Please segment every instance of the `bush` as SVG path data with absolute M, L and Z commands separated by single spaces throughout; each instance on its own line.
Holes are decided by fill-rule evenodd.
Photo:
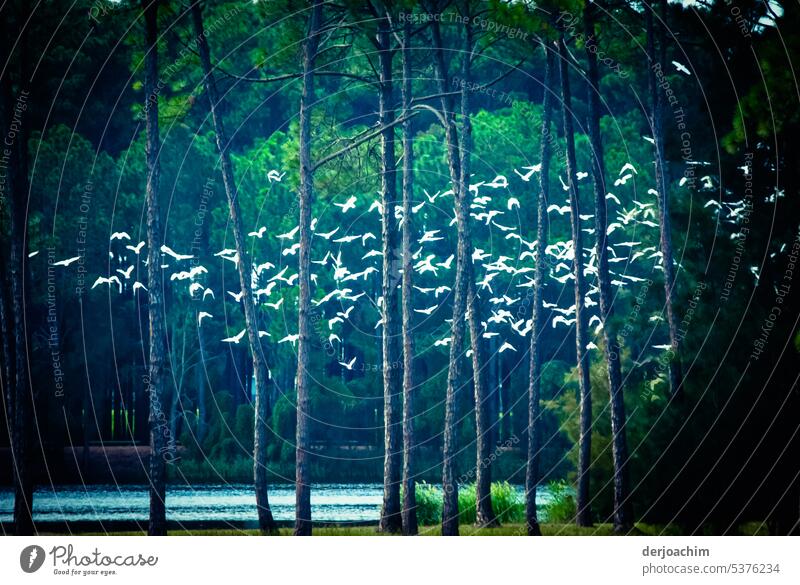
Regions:
M 417 521 L 419 525 L 434 525 L 441 522 L 442 508 L 442 494 L 441 490 L 425 482 L 416 484 Z
M 544 505 L 542 511 L 544 516 L 543 521 L 553 523 L 570 523 L 575 520 L 577 508 L 572 488 L 566 481 L 551 481 L 548 485 L 549 499 Z
M 525 507 L 524 500 L 514 487 L 507 482 L 492 483 L 491 490 L 491 495 L 494 512 L 501 523 L 515 523 L 524 521 L 525 513 Z M 443 494 L 441 488 L 423 482 L 417 484 L 416 492 L 417 506 L 417 517 L 419 525 L 433 525 L 441 523 Z M 458 500 L 460 524 L 474 524 L 476 519 L 476 489 L 475 484 L 468 484 L 460 487 Z
M 491 490 L 491 494 L 493 509 L 498 519 L 502 523 L 517 523 L 525 521 L 525 505 L 524 498 L 512 485 L 507 482 L 492 483 Z

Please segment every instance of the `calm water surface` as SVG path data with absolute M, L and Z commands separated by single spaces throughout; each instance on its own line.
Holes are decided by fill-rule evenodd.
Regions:
M 51 489 L 37 488 L 34 497 L 34 520 L 39 521 L 95 521 L 126 520 L 147 521 L 149 502 L 147 487 L 143 485 L 64 485 Z M 167 519 L 175 521 L 257 521 L 253 486 L 246 484 L 200 484 L 193 486 L 172 485 L 167 487 Z M 311 498 L 313 518 L 319 521 L 377 521 L 382 500 L 382 484 L 326 484 L 313 487 Z M 295 497 L 293 484 L 271 486 L 270 502 L 275 520 L 293 520 Z M 13 492 L 3 488 L 0 492 L 0 521 L 8 522 L 12 520 Z M 540 491 L 537 498 L 540 504 L 547 502 L 548 494 Z

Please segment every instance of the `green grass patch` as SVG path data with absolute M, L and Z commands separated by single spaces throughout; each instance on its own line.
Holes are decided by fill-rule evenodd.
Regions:
M 604 523 L 589 527 L 579 527 L 571 523 L 542 523 L 541 529 L 544 536 L 620 536 L 614 533 L 612 525 Z M 472 525 L 461 525 L 460 536 L 525 536 L 525 527 L 523 523 L 508 523 L 497 527 L 485 528 Z M 314 527 L 313 536 L 387 536 L 377 531 L 377 525 L 371 526 L 344 526 Z M 255 529 L 206 529 L 193 531 L 187 530 L 168 531 L 170 536 L 259 536 L 259 531 Z M 677 525 L 668 525 L 637 523 L 627 536 L 675 536 L 683 534 Z M 767 530 L 760 522 L 750 522 L 738 526 L 737 534 L 743 535 L 762 536 L 769 535 Z M 420 536 L 439 536 L 442 528 L 438 525 L 424 525 L 420 527 Z M 107 536 L 145 536 L 144 532 L 124 532 L 108 533 Z M 279 530 L 279 536 L 292 536 L 292 528 L 287 527 Z M 102 533 L 88 533 L 83 535 L 106 536 Z

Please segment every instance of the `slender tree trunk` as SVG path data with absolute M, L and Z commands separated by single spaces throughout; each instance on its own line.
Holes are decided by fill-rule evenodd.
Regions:
M 1 344 L 2 370 L 0 374 L 2 381 L 3 418 L 9 437 L 13 431 L 14 410 L 13 408 L 15 384 L 15 375 L 12 337 L 13 318 L 11 316 L 11 309 L 8 297 L 8 291 L 6 279 L 8 271 L 5 253 L 5 241 L 0 247 L 0 326 Z
M 205 358 L 205 345 L 202 332 L 199 328 L 198 331 L 199 361 L 197 367 L 196 373 L 197 381 L 197 417 L 196 440 L 198 445 L 201 446 L 205 438 L 207 429 L 206 404 L 206 392 L 207 388 Z
M 25 315 L 26 295 L 26 213 L 29 193 L 25 159 L 26 155 L 25 132 L 19 132 L 11 145 L 5 145 L 9 157 L 6 184 L 10 223 L 10 258 L 9 267 L 11 291 L 10 300 L 12 345 L 6 373 L 14 375 L 8 382 L 10 386 L 8 393 L 13 419 L 9 419 L 14 490 L 14 502 L 13 511 L 14 533 L 19 536 L 32 535 L 34 531 L 32 512 L 34 486 L 30 463 L 32 389 L 29 379 Z M 11 57 L 6 38 L 2 38 L 2 62 L 7 64 L 2 80 L 1 93 L 4 136 L 8 137 L 12 121 L 22 111 L 17 109 L 10 74 L 11 68 L 9 64 Z M 3 34 L 7 35 L 7 27 L 3 26 Z
M 669 383 L 672 396 L 678 396 L 682 382 L 678 328 L 674 307 L 674 295 L 675 281 L 669 209 L 669 196 L 667 186 L 664 147 L 663 118 L 664 97 L 657 83 L 656 75 L 657 71 L 663 71 L 666 45 L 664 32 L 666 25 L 666 1 L 658 0 L 661 7 L 661 22 L 656 32 L 653 20 L 655 9 L 655 1 L 651 1 L 645 11 L 647 39 L 647 49 L 649 64 L 649 88 L 651 104 L 651 123 L 655 148 L 655 174 L 660 230 L 660 247 L 664 277 L 665 305 L 670 342 Z M 656 54 L 655 38 L 658 33 L 658 54 Z
M 393 104 L 392 52 L 388 19 L 383 18 L 378 25 L 377 41 L 380 73 L 379 96 L 379 120 L 384 129 L 381 135 L 382 163 L 382 236 L 383 258 L 382 285 L 383 305 L 382 309 L 383 325 L 382 346 L 383 362 L 384 414 L 384 483 L 383 504 L 379 527 L 382 532 L 397 533 L 402 531 L 402 520 L 400 500 L 400 486 L 402 478 L 402 428 L 400 400 L 402 396 L 400 364 L 400 333 L 398 288 L 401 278 L 401 267 L 400 252 L 397 245 L 397 230 L 394 212 L 397 203 L 395 139 L 392 123 L 396 120 Z
M 543 291 L 546 274 L 546 265 L 544 251 L 548 244 L 548 217 L 547 208 L 549 200 L 549 176 L 551 156 L 551 126 L 553 103 L 551 90 L 554 65 L 554 51 L 543 43 L 546 55 L 546 61 L 543 88 L 543 108 L 541 132 L 539 190 L 537 201 L 537 233 L 536 246 L 537 254 L 534 276 L 534 291 L 532 313 L 532 323 L 528 396 L 528 432 L 526 478 L 526 526 L 528 535 L 533 536 L 541 535 L 537 512 L 536 495 L 540 479 L 539 469 L 541 437 L 541 384 L 542 354 L 540 344 L 543 327 Z
M 466 225 L 468 264 L 468 291 L 467 308 L 472 354 L 473 382 L 475 401 L 476 445 L 476 526 L 493 526 L 498 524 L 497 519 L 492 507 L 491 494 L 492 461 L 490 456 L 491 446 L 489 429 L 486 374 L 485 368 L 487 361 L 482 337 L 481 314 L 476 288 L 472 252 L 471 229 Z M 471 152 L 473 148 L 470 99 L 472 83 L 471 64 L 473 44 L 473 31 L 470 25 L 466 23 L 465 28 L 462 68 L 461 113 L 462 126 L 461 131 L 460 157 L 462 193 L 467 210 L 470 204 L 469 180 L 471 165 Z M 470 221 L 468 213 L 464 221 Z
M 149 414 L 150 446 L 149 469 L 150 491 L 149 535 L 166 535 L 166 512 L 165 505 L 166 483 L 165 449 L 168 427 L 166 423 L 164 399 L 166 351 L 166 335 L 163 281 L 161 265 L 161 235 L 159 200 L 160 166 L 159 157 L 161 144 L 159 133 L 157 84 L 158 80 L 158 58 L 157 53 L 158 25 L 157 21 L 158 1 L 142 0 L 146 31 L 145 81 L 146 156 L 147 168 L 146 194 L 147 214 L 148 270 L 148 312 L 150 325 L 149 370 Z
M 469 275 L 468 264 L 471 260 L 467 246 L 468 238 L 467 234 L 469 211 L 465 201 L 458 149 L 458 137 L 452 101 L 448 95 L 448 75 L 443 53 L 441 33 L 439 22 L 434 20 L 431 27 L 433 40 L 434 62 L 437 70 L 438 86 L 441 97 L 442 114 L 445 119 L 445 137 L 449 170 L 454 193 L 458 237 L 455 281 L 453 289 L 453 319 L 451 325 L 451 335 L 445 406 L 443 457 L 443 491 L 442 536 L 457 536 L 459 532 L 458 503 L 458 485 L 455 474 L 456 432 L 458 393 L 461 382 L 460 360 L 465 336 L 465 316 Z
M 592 169 L 595 209 L 596 255 L 598 263 L 599 302 L 603 327 L 604 349 L 608 372 L 612 436 L 612 448 L 614 467 L 614 526 L 616 531 L 627 531 L 631 525 L 631 506 L 629 500 L 628 453 L 626 434 L 626 418 L 617 333 L 614 318 L 613 297 L 608 258 L 606 190 L 604 154 L 600 130 L 599 76 L 596 53 L 587 46 L 588 78 L 588 131 L 592 154 Z M 585 39 L 595 39 L 595 8 L 593 3 L 586 1 L 584 9 Z
M 210 52 L 204 31 L 201 8 L 198 1 L 192 5 L 193 20 L 204 77 L 205 90 L 208 95 L 221 167 L 235 245 L 239 260 L 237 267 L 242 294 L 242 304 L 244 309 L 247 335 L 251 351 L 256 388 L 254 426 L 254 478 L 259 527 L 262 533 L 274 533 L 278 531 L 269 505 L 267 474 L 267 419 L 269 412 L 267 381 L 268 364 L 258 334 L 258 315 L 251 287 L 252 262 L 247 248 L 238 197 L 238 191 L 229 151 L 230 145 L 220 107 L 220 101 L 211 64 Z
M 411 110 L 411 56 L 410 52 L 411 28 L 409 21 L 403 25 L 402 47 L 401 51 L 403 72 L 402 83 L 402 99 L 403 115 L 406 119 L 402 127 L 403 159 L 403 202 L 402 255 L 403 262 L 402 273 L 402 297 L 403 383 L 403 480 L 402 525 L 404 535 L 416 535 L 418 531 L 415 482 L 415 455 L 414 360 L 412 287 L 413 263 L 411 247 L 412 231 L 412 212 L 414 173 L 414 161 Z
M 591 455 L 592 405 L 587 348 L 588 341 L 586 316 L 584 308 L 586 287 L 584 273 L 582 233 L 580 223 L 580 205 L 579 194 L 575 175 L 576 171 L 575 150 L 571 103 L 571 94 L 569 76 L 569 59 L 563 34 L 559 41 L 560 74 L 561 78 L 563 123 L 566 146 L 566 161 L 570 199 L 570 217 L 574 260 L 576 332 L 576 351 L 580 393 L 580 429 L 577 504 L 577 522 L 579 526 L 590 526 L 592 522 L 589 501 L 589 479 Z
M 311 109 L 314 99 L 314 73 L 319 45 L 319 34 L 322 12 L 321 0 L 315 0 L 310 15 L 307 37 L 303 46 L 303 70 L 299 120 L 300 131 L 299 140 L 300 187 L 299 194 L 299 304 L 298 331 L 297 405 L 296 446 L 296 504 L 295 535 L 311 535 L 312 528 L 310 495 L 311 491 L 310 474 L 307 458 L 310 446 L 309 419 L 309 391 L 310 346 L 311 340 L 309 317 L 310 309 L 310 276 L 311 210 L 313 199 L 313 171 L 311 157 Z

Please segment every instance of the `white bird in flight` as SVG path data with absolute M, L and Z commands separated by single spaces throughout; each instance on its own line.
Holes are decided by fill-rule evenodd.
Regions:
M 524 175 L 515 169 L 514 168 L 514 172 L 520 177 L 523 182 L 529 182 L 533 174 L 541 170 L 541 163 L 533 166 L 527 167 L 521 167 L 525 170 L 530 171 Z
M 509 343 L 508 342 L 504 342 L 502 346 L 499 348 L 498 353 L 501 353 L 509 349 L 514 351 L 516 352 L 517 351 L 515 347 Z
M 350 210 L 355 208 L 355 204 L 357 200 L 355 196 L 351 196 L 344 204 L 334 203 L 335 206 L 340 207 L 343 214 Z
M 139 255 L 142 249 L 145 244 L 145 241 L 140 241 L 136 246 L 128 245 L 126 245 L 126 249 L 133 251 L 136 255 Z
M 691 75 L 691 74 L 688 68 L 679 62 L 672 60 L 672 64 L 677 70 L 678 71 L 687 75 Z
M 117 272 L 123 275 L 126 280 L 129 279 L 134 268 L 134 265 L 130 265 L 127 269 L 123 270 L 124 269 L 116 269 L 116 273 Z
M 53 263 L 53 266 L 60 266 L 67 267 L 71 264 L 80 259 L 80 256 L 75 256 L 77 257 L 74 257 L 63 260 L 56 262 Z
M 296 226 L 295 228 L 286 233 L 275 236 L 279 239 L 293 239 L 299 230 L 299 226 Z
M 226 343 L 232 343 L 237 344 L 241 341 L 245 334 L 246 330 L 244 329 L 239 332 L 239 333 L 235 335 L 221 340 L 221 342 Z
M 338 232 L 340 228 L 338 227 L 333 230 L 329 232 L 323 233 L 316 233 L 316 235 L 321 237 L 327 240 L 331 238 L 334 234 Z
M 163 244 L 160 249 L 162 253 L 166 254 L 172 257 L 177 260 L 186 260 L 191 259 L 195 256 L 191 255 L 179 254 L 167 246 Z
M 115 275 L 110 277 L 98 277 L 91 288 L 93 289 L 101 284 L 108 284 L 110 285 L 115 283 L 118 285 L 120 294 L 122 291 L 122 284 L 119 278 Z
M 352 370 L 355 363 L 357 359 L 357 357 L 353 357 L 349 362 L 338 362 L 339 364 L 348 370 Z
M 269 181 L 272 182 L 281 182 L 281 181 L 283 177 L 286 173 L 281 173 L 280 174 L 278 170 L 270 170 L 267 175 Z

